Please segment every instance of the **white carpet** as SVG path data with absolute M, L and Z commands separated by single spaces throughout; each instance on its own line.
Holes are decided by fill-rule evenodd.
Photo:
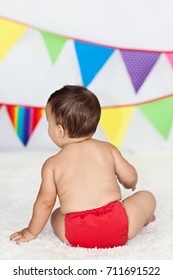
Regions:
M 0 205 L 1 209 L 0 214 L 1 221 L 0 226 L 0 259 L 4 260 L 29 259 L 37 260 L 52 259 L 117 259 L 121 260 L 144 259 L 173 259 L 173 153 L 168 152 L 136 154 L 124 154 L 129 161 L 134 165 L 138 171 L 139 177 L 138 190 L 145 189 L 150 190 L 155 194 L 157 201 L 157 209 L 156 214 L 157 220 L 143 229 L 136 238 L 128 242 L 126 246 L 109 249 L 88 249 L 68 247 L 57 239 L 51 229 L 50 223 L 48 223 L 43 231 L 38 238 L 31 242 L 16 245 L 9 240 L 9 235 L 16 231 L 21 229 L 26 226 L 31 216 L 33 204 L 35 200 L 40 183 L 40 170 L 43 163 L 51 154 L 50 153 L 31 153 L 27 152 L 21 153 L 4 153 L 0 152 Z M 123 190 L 124 197 L 130 195 L 131 191 Z

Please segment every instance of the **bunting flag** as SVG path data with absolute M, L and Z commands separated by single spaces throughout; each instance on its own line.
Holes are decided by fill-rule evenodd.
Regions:
M 44 112 L 44 109 L 42 108 L 21 107 L 20 106 L 12 105 L 11 105 L 6 105 L 7 110 L 13 125 L 18 136 L 21 141 L 24 145 L 27 145 L 28 141 L 30 138 L 35 128 L 38 123 Z
M 13 46 L 19 39 L 23 34 L 25 31 L 27 27 L 24 25 L 9 21 L 9 20 L 4 19 L 0 18 L 0 60 L 1 62 Z
M 102 108 L 102 111 L 100 123 L 110 141 L 118 147 L 120 147 L 133 113 L 135 107 L 138 107 L 139 109 L 160 134 L 164 139 L 168 139 L 171 129 L 173 121 L 173 96 L 171 97 L 157 100 L 140 105 L 140 104 L 107 108 Z M 91 43 L 79 41 L 71 38 L 66 38 L 47 32 L 38 30 L 43 38 L 51 60 L 54 65 L 64 46 L 68 40 L 73 40 L 80 69 L 83 85 L 87 87 L 92 81 L 116 49 L 109 47 L 105 47 Z M 136 93 L 138 92 L 158 60 L 161 53 L 164 53 L 173 67 L 173 52 L 159 52 L 135 50 L 118 49 L 121 54 L 122 59 L 125 64 Z M 26 107 L 15 105 L 0 104 L 0 108 L 5 105 L 6 107 L 10 118 L 17 134 L 22 143 L 26 146 L 33 132 L 44 112 L 43 108 Z M 0 18 L 0 61 L 3 60 L 10 50 L 21 37 L 28 27 L 24 25 L 11 21 Z
M 53 64 L 55 63 L 62 50 L 62 49 L 67 41 L 67 39 L 57 35 L 43 31 L 41 31 L 41 33 L 45 42 L 46 46 L 50 56 L 51 60 Z
M 127 70 L 129 74 L 136 93 L 137 93 L 157 61 L 160 55 L 160 53 L 158 52 L 153 52 L 128 50 L 120 50 L 121 54 L 126 66 Z
M 96 45 L 77 41 L 74 41 L 76 51 L 79 63 L 82 78 L 83 82 L 83 85 L 87 87 L 109 58 L 115 50 L 116 49 Z
M 171 98 L 167 98 L 150 103 L 141 105 L 138 106 L 139 109 L 151 123 L 161 135 L 164 139 L 166 139 L 170 136 L 169 135 L 173 122 L 173 97 L 169 97 Z
M 47 49 L 52 63 L 55 63 L 63 48 L 66 42 L 73 39 L 75 47 L 84 86 L 88 86 L 112 54 L 117 49 L 112 47 L 106 47 L 98 45 L 92 43 L 79 41 L 72 38 L 67 38 L 51 33 L 44 31 L 37 30 L 41 33 Z M 172 66 L 173 64 L 173 52 L 161 52 L 134 50 L 129 50 L 118 48 L 121 53 L 124 62 L 131 79 L 133 85 L 136 93 L 137 93 L 152 69 L 157 61 L 161 53 L 165 53 Z M 22 35 L 28 26 L 23 25 L 6 19 L 0 18 L 0 60 L 4 59 L 4 58 L 12 47 Z
M 149 103 L 134 105 L 113 107 L 109 108 L 102 108 L 100 124 L 108 138 L 113 144 L 119 148 L 121 145 L 129 124 L 133 115 L 134 109 L 137 107 L 144 115 L 148 120 L 156 129 L 166 141 L 169 136 L 172 127 L 173 121 L 173 96 L 171 96 L 166 98 L 158 100 L 153 101 Z M 22 143 L 26 146 L 34 130 L 44 113 L 44 108 L 26 107 L 15 105 L 7 105 L 1 103 L 0 107 L 5 106 L 12 123 L 17 134 Z
M 165 53 L 169 61 L 173 68 L 173 52 L 169 53 Z
M 134 110 L 134 106 L 128 106 L 124 107 L 106 108 L 102 108 L 100 123 L 107 136 L 111 143 L 112 143 L 119 148 L 120 147 L 126 131 Z

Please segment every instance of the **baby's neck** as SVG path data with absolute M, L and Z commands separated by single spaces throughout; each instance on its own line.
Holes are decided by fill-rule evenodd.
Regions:
M 87 140 L 91 139 L 91 136 L 87 136 L 85 137 L 76 138 L 72 138 L 66 137 L 68 138 L 64 139 L 62 147 L 62 149 L 72 144 L 83 142 Z

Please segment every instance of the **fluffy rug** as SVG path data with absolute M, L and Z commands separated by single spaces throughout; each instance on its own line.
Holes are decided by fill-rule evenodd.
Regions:
M 155 195 L 157 200 L 156 221 L 141 230 L 137 237 L 130 241 L 125 246 L 109 249 L 89 249 L 68 247 L 57 239 L 53 233 L 49 222 L 36 240 L 18 245 L 15 244 L 9 240 L 9 235 L 26 226 L 31 216 L 33 203 L 34 203 L 39 187 L 40 181 L 40 172 L 42 164 L 51 154 L 50 152 L 45 153 L 41 152 L 4 153 L 0 152 L 0 201 L 1 209 L 0 213 L 1 217 L 0 230 L 0 245 L 1 251 L 0 258 L 3 260 L 25 260 L 30 259 L 34 260 L 55 259 L 67 260 L 78 259 L 115 259 L 119 260 L 146 259 L 165 259 L 163 260 L 173 259 L 173 199 L 173 153 L 168 152 L 135 154 L 124 153 L 127 159 L 135 166 L 138 171 L 139 177 L 138 190 L 146 189 L 152 191 Z M 123 189 L 122 191 L 124 198 L 132 193 L 131 192 Z

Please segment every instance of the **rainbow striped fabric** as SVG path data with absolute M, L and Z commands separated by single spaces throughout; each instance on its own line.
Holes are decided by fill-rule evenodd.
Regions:
M 30 137 L 39 121 L 43 115 L 44 113 L 44 108 L 24 107 L 22 107 L 14 105 L 7 105 L 6 107 L 11 120 L 15 130 L 18 136 L 24 145 L 27 145 L 28 141 L 29 141 Z

